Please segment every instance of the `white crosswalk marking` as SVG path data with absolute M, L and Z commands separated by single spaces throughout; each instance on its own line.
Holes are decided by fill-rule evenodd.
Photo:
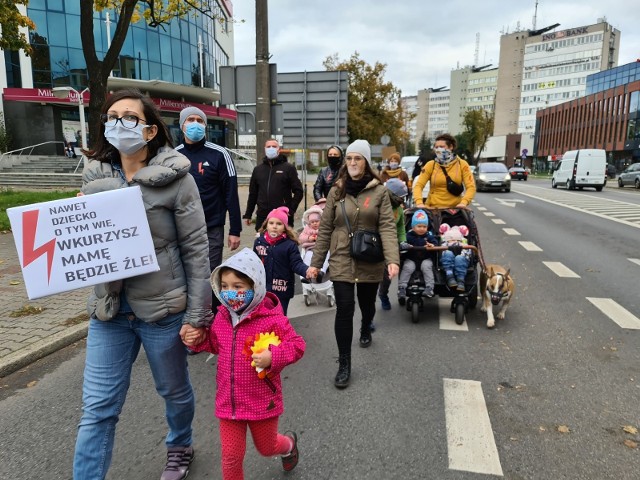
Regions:
M 628 260 L 633 263 L 638 264 L 636 265 L 640 265 L 640 259 L 633 258 L 629 258 Z
M 580 276 L 571 270 L 560 262 L 553 262 L 543 261 L 543 264 L 547 266 L 550 270 L 560 277 L 567 278 L 581 278 Z
M 516 229 L 510 228 L 503 228 L 503 230 L 507 235 L 514 236 L 519 236 L 520 234 Z
M 495 215 L 494 213 L 490 212 L 483 212 L 484 215 L 488 217 L 494 217 Z
M 599 298 L 587 297 L 588 300 L 608 317 L 622 328 L 636 330 L 640 330 L 640 319 L 613 300 L 609 298 Z
M 487 209 L 486 207 L 482 207 L 478 206 L 477 209 L 479 211 L 486 211 Z
M 443 378 L 443 382 L 449 465 L 450 469 L 503 476 L 503 474 L 482 389 L 481 383 L 476 381 Z
M 504 220 L 498 219 L 492 219 L 492 222 L 495 224 L 504 225 L 506 222 Z
M 518 243 L 524 248 L 528 251 L 544 251 L 539 247 L 535 244 L 535 243 L 527 241 L 519 241 Z
M 466 320 L 460 325 L 455 323 L 455 314 L 450 311 L 451 301 L 452 303 L 452 298 L 442 298 L 438 297 L 439 321 L 439 327 L 441 330 L 468 331 L 468 326 Z

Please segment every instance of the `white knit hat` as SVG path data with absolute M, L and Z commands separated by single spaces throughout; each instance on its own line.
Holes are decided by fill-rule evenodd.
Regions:
M 369 142 L 365 140 L 361 139 L 357 139 L 347 147 L 346 154 L 347 156 L 350 153 L 355 153 L 359 154 L 365 158 L 370 165 L 371 161 L 371 150 Z

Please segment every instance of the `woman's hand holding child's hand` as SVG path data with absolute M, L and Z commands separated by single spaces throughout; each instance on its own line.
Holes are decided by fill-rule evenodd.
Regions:
M 309 279 L 313 279 L 317 277 L 318 273 L 318 269 L 314 267 L 309 267 L 307 270 L 306 274 L 306 278 Z
M 252 359 L 256 367 L 263 369 L 267 369 L 271 366 L 272 356 L 271 352 L 268 348 L 259 353 L 255 353 L 252 355 Z
M 188 346 L 193 346 L 198 345 L 203 342 L 206 338 L 207 332 L 205 327 L 194 327 L 188 324 L 184 324 L 180 331 L 180 336 L 184 344 Z

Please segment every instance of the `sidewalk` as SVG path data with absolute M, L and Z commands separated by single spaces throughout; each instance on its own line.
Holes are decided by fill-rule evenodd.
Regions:
M 16 371 L 39 359 L 86 337 L 88 325 L 88 316 L 86 312 L 86 303 L 91 287 L 58 294 L 29 301 L 27 294 L 12 233 L 0 234 L 0 295 L 2 299 L 0 303 L 0 378 Z M 243 223 L 241 238 L 241 247 L 252 247 L 255 236 L 254 226 L 247 226 Z M 248 186 L 239 186 L 241 214 L 245 211 L 248 192 Z M 312 189 L 313 184 L 307 182 L 307 206 L 313 205 Z M 304 199 L 296 213 L 296 226 L 300 226 L 300 219 L 304 210 Z M 232 253 L 225 247 L 223 257 L 228 258 Z

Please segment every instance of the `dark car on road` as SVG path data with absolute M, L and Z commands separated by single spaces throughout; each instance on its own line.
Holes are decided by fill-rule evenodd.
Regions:
M 528 173 L 526 169 L 521 167 L 513 167 L 509 169 L 509 173 L 510 175 L 512 180 L 522 180 L 526 181 L 528 177 Z
M 622 187 L 626 185 L 630 185 L 635 186 L 636 189 L 640 189 L 640 163 L 633 163 L 620 173 L 618 177 L 618 186 Z
M 502 163 L 496 162 L 487 162 L 478 164 L 477 168 L 473 174 L 476 184 L 477 191 L 494 190 L 503 190 L 506 192 L 510 192 L 511 186 L 511 177 L 506 166 Z

